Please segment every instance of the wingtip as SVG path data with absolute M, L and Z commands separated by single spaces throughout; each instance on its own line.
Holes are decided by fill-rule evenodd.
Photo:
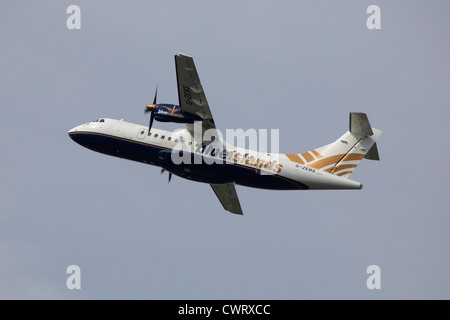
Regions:
M 175 56 L 184 57 L 192 58 L 192 56 L 185 54 L 180 52 L 180 53 L 175 54 Z

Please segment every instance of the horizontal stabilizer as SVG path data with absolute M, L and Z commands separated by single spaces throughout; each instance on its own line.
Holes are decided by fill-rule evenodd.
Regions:
M 373 160 L 380 160 L 379 156 L 376 141 L 364 157 L 364 159 Z
M 357 112 L 350 112 L 350 119 L 349 130 L 351 133 L 366 136 L 371 136 L 373 135 L 373 131 L 370 124 L 367 116 L 365 113 Z

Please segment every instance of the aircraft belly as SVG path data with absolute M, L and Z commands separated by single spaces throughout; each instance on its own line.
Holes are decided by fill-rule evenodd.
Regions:
M 276 174 L 261 174 L 261 170 L 256 170 L 255 167 L 244 166 L 234 163 L 206 163 L 200 158 L 195 159 L 193 154 L 189 153 L 189 155 L 185 157 L 183 161 L 176 165 L 172 159 L 174 152 L 171 150 L 163 150 L 158 153 L 161 160 L 160 164 L 163 168 L 176 175 L 190 180 L 207 183 L 218 184 L 234 182 L 240 185 L 257 188 L 277 190 L 289 190 L 308 189 L 307 186 L 292 179 Z

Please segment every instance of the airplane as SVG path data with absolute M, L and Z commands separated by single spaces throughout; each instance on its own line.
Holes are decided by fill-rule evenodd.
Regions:
M 376 141 L 383 132 L 371 127 L 367 115 L 361 112 L 350 112 L 349 130 L 332 143 L 301 153 L 294 154 L 264 153 L 231 145 L 220 138 L 192 57 L 180 53 L 175 55 L 175 62 L 179 104 L 157 103 L 157 87 L 155 93 L 153 103 L 146 106 L 145 112 L 151 114 L 148 127 L 119 120 L 104 118 L 74 127 L 68 133 L 71 139 L 88 149 L 108 155 L 162 167 L 161 173 L 169 172 L 169 183 L 173 174 L 186 179 L 209 184 L 225 210 L 238 215 L 243 214 L 235 186 L 240 185 L 249 187 L 274 190 L 341 189 L 362 189 L 363 184 L 348 178 L 362 159 L 380 160 Z M 164 122 L 185 123 L 185 128 L 171 132 L 153 128 L 154 120 Z

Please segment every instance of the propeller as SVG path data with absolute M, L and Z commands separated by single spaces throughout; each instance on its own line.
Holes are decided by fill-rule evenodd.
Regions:
M 154 99 L 152 104 L 147 105 L 145 110 L 144 112 L 146 113 L 151 112 L 150 118 L 148 131 L 148 135 L 150 135 L 150 131 L 154 120 L 154 113 L 156 108 L 157 98 L 157 90 L 158 88 L 156 87 Z
M 169 175 L 168 182 L 170 183 L 172 177 L 172 173 L 170 172 L 169 171 Z M 166 171 L 163 167 L 163 169 L 161 169 L 161 174 L 162 174 Z

